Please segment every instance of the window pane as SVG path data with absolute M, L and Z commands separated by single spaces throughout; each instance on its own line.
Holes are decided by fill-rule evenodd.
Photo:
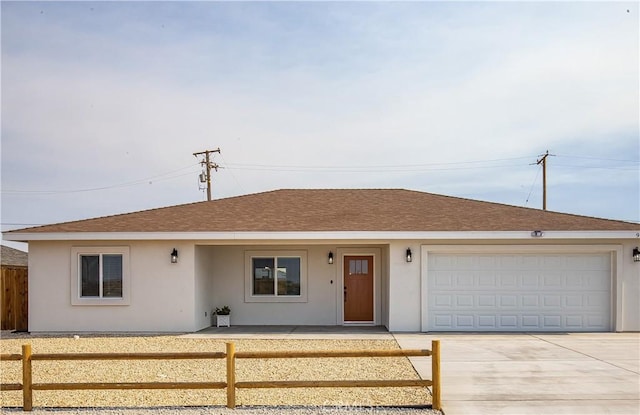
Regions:
M 100 297 L 99 286 L 99 255 L 81 255 L 81 295 L 83 297 Z
M 105 255 L 102 256 L 103 262 L 103 297 L 112 297 L 122 298 L 122 255 L 118 254 L 114 255 Z
M 357 260 L 350 260 L 349 263 L 349 271 L 350 275 L 364 275 L 368 274 L 368 260 L 363 260 L 359 259 Z
M 277 275 L 278 279 L 278 295 L 300 295 L 300 258 L 290 258 L 280 257 L 278 261 Z
M 253 266 L 253 295 L 274 295 L 275 293 L 274 276 L 275 262 L 274 258 L 252 258 Z

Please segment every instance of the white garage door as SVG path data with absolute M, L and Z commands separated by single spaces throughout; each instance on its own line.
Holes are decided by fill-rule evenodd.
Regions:
M 534 254 L 446 254 L 429 253 L 427 261 L 427 300 L 426 315 L 422 317 L 430 331 L 610 331 L 611 295 L 611 262 L 609 254 L 570 255 Z

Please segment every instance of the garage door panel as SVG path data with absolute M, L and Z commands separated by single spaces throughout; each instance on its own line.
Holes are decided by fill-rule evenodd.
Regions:
M 518 277 L 515 275 L 511 273 L 507 274 L 500 273 L 498 276 L 498 286 L 505 288 L 517 286 L 518 282 Z
M 544 256 L 542 261 L 541 268 L 545 270 L 554 270 L 563 269 L 565 265 L 565 258 L 556 256 Z
M 491 272 L 480 272 L 478 276 L 478 285 L 479 287 L 491 289 L 496 287 L 497 285 L 497 279 L 495 273 Z
M 479 315 L 478 318 L 478 325 L 480 328 L 487 329 L 495 330 L 497 327 L 497 317 L 499 316 L 491 315 Z
M 561 307 L 562 300 L 560 296 L 558 295 L 544 295 L 543 298 L 543 309 L 547 309 L 556 310 Z
M 568 328 L 573 329 L 581 329 L 584 325 L 584 320 L 582 315 L 570 315 L 566 317 L 566 324 Z
M 587 321 L 585 325 L 589 328 L 593 328 L 596 329 L 605 325 L 607 325 L 607 323 L 603 317 L 604 316 L 598 315 L 590 315 L 586 316 Z
M 567 295 L 565 298 L 565 307 L 570 308 L 576 308 L 580 309 L 584 307 L 585 303 L 584 298 L 586 297 L 582 295 Z
M 452 273 L 451 273 L 440 271 L 441 272 L 436 272 L 434 273 L 435 287 L 444 289 L 445 288 L 453 288 L 454 286 L 453 281 L 453 277 Z
M 604 290 L 609 290 L 610 283 L 608 279 L 604 280 L 601 276 L 603 271 L 595 272 L 597 271 L 583 271 L 582 276 L 582 281 L 583 287 L 589 290 L 599 291 Z
M 453 323 L 452 316 L 449 314 L 444 315 L 434 314 L 433 319 L 434 317 L 435 324 L 434 322 L 434 327 L 439 328 L 444 330 L 449 328 L 453 326 Z
M 500 324 L 499 328 L 502 329 L 513 330 L 517 330 L 518 326 L 518 317 L 515 315 L 504 315 L 500 316 Z
M 455 282 L 457 287 L 472 288 L 475 286 L 475 280 L 474 275 L 470 272 L 463 272 L 465 271 L 458 273 L 454 279 Z
M 522 304 L 523 308 L 538 308 L 540 303 L 539 302 L 539 296 L 537 295 L 526 295 L 526 294 L 521 296 Z
M 456 298 L 456 304 L 458 308 L 473 308 L 474 306 L 474 296 L 470 295 L 457 295 Z
M 514 295 L 501 295 L 500 298 L 500 307 L 504 309 L 505 308 L 514 308 L 518 307 L 518 297 Z
M 532 289 L 538 287 L 539 283 L 539 276 L 537 272 L 528 272 L 523 274 L 522 275 L 521 279 L 522 283 L 522 286 L 526 288 Z
M 427 308 L 425 317 L 428 330 L 443 331 L 609 331 L 611 302 L 610 297 L 610 254 L 586 255 L 484 254 L 480 255 L 430 254 L 427 260 Z
M 456 316 L 455 317 L 456 323 L 458 328 L 463 329 L 473 329 L 475 325 L 474 316 L 475 315 L 465 314 L 460 314 Z
M 585 285 L 585 279 L 583 275 L 568 275 L 565 280 L 566 282 L 566 287 L 574 290 L 583 288 Z
M 493 295 L 479 295 L 478 298 L 478 306 L 481 307 L 489 307 L 494 308 L 496 305 L 496 297 Z
M 540 320 L 538 315 L 528 315 L 526 314 L 522 316 L 522 327 L 529 330 L 538 329 L 540 326 Z
M 446 309 L 450 308 L 453 304 L 453 296 L 451 295 L 438 295 L 434 297 L 435 299 L 434 303 L 435 307 L 434 308 L 442 307 Z
M 543 276 L 543 281 L 542 281 L 545 288 L 555 289 L 560 288 L 563 286 L 563 274 L 559 273 L 549 273 Z
M 608 307 L 609 302 L 607 298 L 604 298 L 596 293 L 590 293 L 586 295 L 586 307 L 589 308 L 596 309 L 601 308 Z

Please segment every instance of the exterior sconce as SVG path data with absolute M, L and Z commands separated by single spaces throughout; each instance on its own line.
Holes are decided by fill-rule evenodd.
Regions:
M 540 230 L 535 230 L 531 232 L 531 236 L 534 237 L 542 237 L 544 234 L 544 232 Z
M 328 255 L 328 264 L 333 264 L 334 262 L 334 257 L 333 252 L 330 251 Z
M 412 252 L 410 248 L 407 248 L 406 253 L 406 262 L 412 262 Z
M 178 253 L 177 249 L 174 248 L 172 252 L 171 253 L 171 263 L 175 264 L 176 263 L 178 262 Z
M 637 247 L 636 246 L 633 250 L 633 261 L 636 262 L 640 262 L 640 249 Z

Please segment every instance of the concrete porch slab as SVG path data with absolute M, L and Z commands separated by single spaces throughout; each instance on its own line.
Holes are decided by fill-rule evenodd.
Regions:
M 394 340 L 392 334 L 388 332 L 386 328 L 382 326 L 293 326 L 279 325 L 277 326 L 242 326 L 220 327 L 210 327 L 197 332 L 183 335 L 186 338 L 255 339 L 371 339 Z

